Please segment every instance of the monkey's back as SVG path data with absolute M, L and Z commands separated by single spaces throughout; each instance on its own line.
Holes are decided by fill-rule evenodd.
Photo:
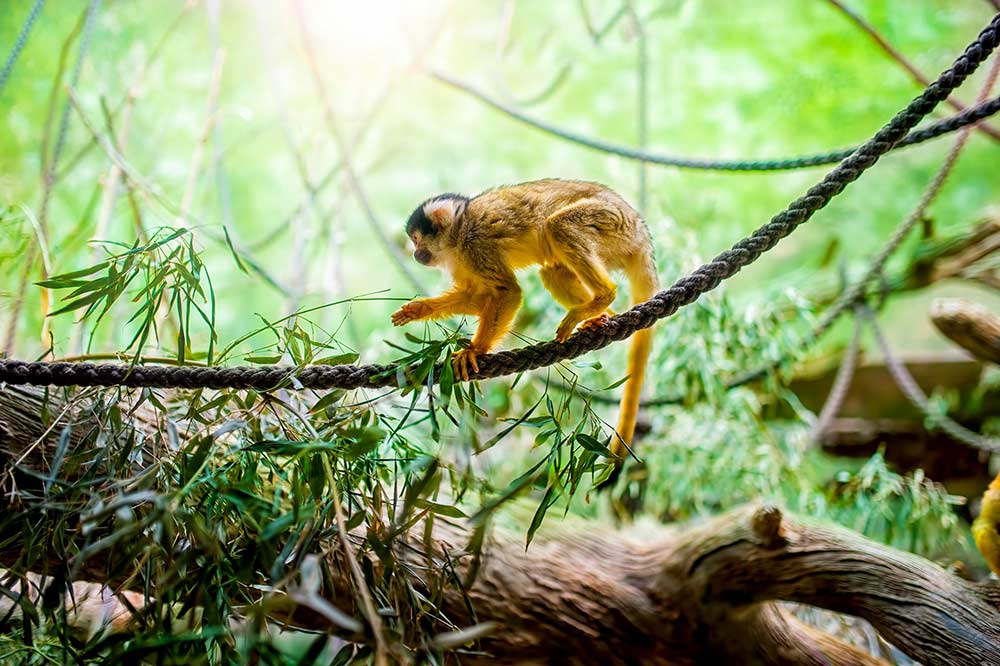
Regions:
M 617 193 L 598 183 L 574 180 L 545 179 L 487 190 L 469 201 L 465 214 L 466 220 L 461 235 L 480 241 L 495 241 L 514 266 L 519 267 L 536 263 L 545 264 L 554 261 L 551 243 L 562 243 L 571 237 L 576 240 L 586 239 L 595 251 L 616 263 L 621 254 L 644 250 L 649 242 L 648 232 L 638 212 Z

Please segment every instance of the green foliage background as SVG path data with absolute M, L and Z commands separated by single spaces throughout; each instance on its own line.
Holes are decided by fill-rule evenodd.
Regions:
M 83 308 L 48 318 L 52 337 L 43 339 L 43 290 L 29 285 L 16 325 L 16 356 L 86 357 L 123 351 L 187 360 L 241 362 L 340 362 L 434 359 L 475 322 L 392 330 L 388 314 L 416 292 L 379 242 L 356 192 L 340 172 L 310 202 L 309 188 L 342 160 L 329 120 L 349 139 L 363 133 L 349 155 L 376 222 L 405 256 L 402 222 L 417 203 L 441 190 L 473 193 L 495 185 L 553 176 L 601 181 L 641 206 L 656 240 L 662 281 L 667 284 L 761 224 L 822 176 L 823 168 L 765 174 L 727 174 L 638 165 L 547 137 L 434 80 L 420 69 L 424 63 L 471 81 L 549 121 L 608 141 L 639 145 L 638 32 L 617 1 L 308 3 L 303 5 L 330 107 L 314 86 L 291 2 L 105 1 L 70 105 L 68 133 L 43 232 L 36 231 L 44 193 L 43 146 L 51 150 L 79 40 L 72 38 L 86 3 L 48 3 L 0 99 L 0 322 L 13 312 L 27 249 L 43 238 L 48 276 L 32 268 L 31 283 L 80 270 L 135 247 L 137 224 L 156 240 L 187 230 L 158 249 L 142 243 L 136 282 L 79 321 Z M 687 404 L 656 411 L 641 453 L 649 477 L 619 484 L 619 498 L 640 498 L 643 510 L 664 521 L 717 512 L 749 499 L 770 498 L 928 555 L 953 549 L 964 534 L 947 493 L 918 476 L 899 477 L 877 456 L 863 465 L 826 459 L 808 446 L 806 420 L 774 420 L 759 392 L 724 390 L 719 379 L 785 356 L 802 357 L 817 289 L 836 288 L 840 271 L 854 275 L 916 202 L 949 147 L 946 139 L 889 155 L 801 230 L 721 289 L 658 327 L 648 394 L 688 394 Z M 309 486 L 318 502 L 324 484 L 371 489 L 398 478 L 444 516 L 472 513 L 508 495 L 528 496 L 526 517 L 510 519 L 531 536 L 549 505 L 595 519 L 610 519 L 610 508 L 586 490 L 605 465 L 600 449 L 612 409 L 552 388 L 563 381 L 599 390 L 622 379 L 624 351 L 619 347 L 573 364 L 442 394 L 428 406 L 420 392 L 360 409 L 366 394 L 325 397 L 304 429 L 255 411 L 257 396 L 197 397 L 187 413 L 207 431 L 216 433 L 236 405 L 245 410 L 239 446 L 205 458 L 198 438 L 178 476 L 161 479 L 158 493 L 189 495 L 193 486 L 257 474 L 247 452 L 291 456 L 302 466 L 299 480 L 277 474 L 252 492 L 281 495 Z M 792 0 L 734 6 L 695 0 L 635 0 L 648 47 L 648 149 L 691 156 L 760 160 L 821 152 L 864 140 L 920 90 L 830 3 Z M 932 76 L 948 65 L 989 19 L 989 3 L 885 0 L 854 4 L 890 41 Z M 931 212 L 941 229 L 968 227 L 990 211 L 1000 193 L 995 142 L 976 134 Z M 995 294 L 964 285 L 948 284 L 890 301 L 886 315 L 892 339 L 903 351 L 943 348 L 924 315 L 933 295 L 972 294 L 981 302 L 1000 304 Z M 130 174 L 98 239 L 99 204 L 112 160 L 92 135 L 121 127 L 130 88 L 134 105 L 125 156 Z M 550 338 L 561 313 L 528 273 L 525 306 L 509 345 Z M 159 285 L 198 305 L 181 346 L 150 300 L 150 275 L 165 267 Z M 0 13 L 0 57 L 12 43 L 31 3 L 8 0 Z M 409 261 L 407 266 L 429 293 L 444 287 L 446 279 Z M 837 351 L 848 328 L 844 323 L 810 355 Z M 766 382 L 766 395 L 795 403 L 777 374 Z M 82 284 L 56 279 L 52 311 L 73 301 L 63 288 Z M 225 51 L 217 100 L 210 93 L 217 49 Z M 345 500 L 361 522 L 371 495 Z M 985 74 L 979 71 L 960 93 L 971 101 Z M 140 349 L 131 344 L 154 318 L 162 318 Z M 232 504 L 231 525 L 253 514 Z M 648 180 L 645 202 L 640 195 L 640 169 Z M 324 481 L 320 457 L 335 463 Z M 278 540 L 291 519 L 266 534 Z M 595 40 L 590 24 L 611 27 Z

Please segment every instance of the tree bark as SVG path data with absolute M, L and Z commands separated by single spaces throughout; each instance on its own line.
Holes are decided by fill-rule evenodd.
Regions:
M 930 313 L 932 321 L 940 332 L 978 359 L 1000 364 L 1000 316 L 978 305 L 964 299 L 938 299 L 933 302 Z
M 997 590 L 969 583 L 924 559 L 874 543 L 848 530 L 784 515 L 779 509 L 767 505 L 743 508 L 703 523 L 681 528 L 647 524 L 621 530 L 595 528 L 591 523 L 547 524 L 526 551 L 520 535 L 493 529 L 478 557 L 466 551 L 471 532 L 468 524 L 438 517 L 427 541 L 421 525 L 397 539 L 397 552 L 412 585 L 430 599 L 440 589 L 440 612 L 460 626 L 487 622 L 493 629 L 475 644 L 478 652 L 462 656 L 462 664 L 606 664 L 610 666 L 688 664 L 867 666 L 886 663 L 792 618 L 777 602 L 794 601 L 862 617 L 907 654 L 927 665 L 971 666 L 1000 665 L 1000 615 Z M 12 426 L 9 416 L 2 446 L 8 456 L 21 457 L 39 439 L 37 426 L 26 437 L 16 424 L 31 421 L 25 389 L 0 388 L 0 415 L 21 414 Z M 320 593 L 338 608 L 352 608 L 351 575 L 333 538 L 314 547 L 329 572 Z M 332 631 L 330 621 L 317 614 L 291 616 L 302 627 Z M 119 586 L 123 581 L 102 581 L 102 562 L 81 562 L 79 571 L 92 580 Z M 22 552 L 0 549 L 0 563 L 14 566 Z M 465 583 L 463 592 L 453 581 L 452 571 Z M 94 613 L 78 612 L 67 617 L 91 618 Z M 120 629 L 122 615 L 112 614 Z M 0 502 L 12 502 L 5 492 Z

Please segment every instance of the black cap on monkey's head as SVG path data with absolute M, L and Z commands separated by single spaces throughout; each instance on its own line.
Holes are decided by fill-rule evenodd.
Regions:
M 444 193 L 431 198 L 425 201 L 416 208 L 409 218 L 406 224 L 406 233 L 413 239 L 415 231 L 424 236 L 434 236 L 451 225 L 464 211 L 469 199 L 463 195 L 452 193 Z
M 449 236 L 441 233 L 451 227 L 462 215 L 469 200 L 467 197 L 452 193 L 445 193 L 429 199 L 416 208 L 407 221 L 406 232 L 414 246 L 414 259 L 424 265 L 439 265 L 442 253 L 446 251 Z

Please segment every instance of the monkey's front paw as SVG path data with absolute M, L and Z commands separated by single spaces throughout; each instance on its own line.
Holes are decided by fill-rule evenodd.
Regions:
M 472 347 L 458 351 L 452 355 L 452 364 L 455 374 L 465 381 L 469 381 L 469 368 L 471 367 L 474 373 L 479 373 L 477 361 L 477 356 L 482 352 Z
M 579 330 L 592 330 L 601 328 L 607 325 L 610 320 L 610 316 L 607 312 L 584 321 L 579 326 Z
M 417 300 L 405 304 L 390 317 L 394 326 L 400 326 L 419 319 L 425 318 L 430 315 L 431 308 L 421 301 Z

